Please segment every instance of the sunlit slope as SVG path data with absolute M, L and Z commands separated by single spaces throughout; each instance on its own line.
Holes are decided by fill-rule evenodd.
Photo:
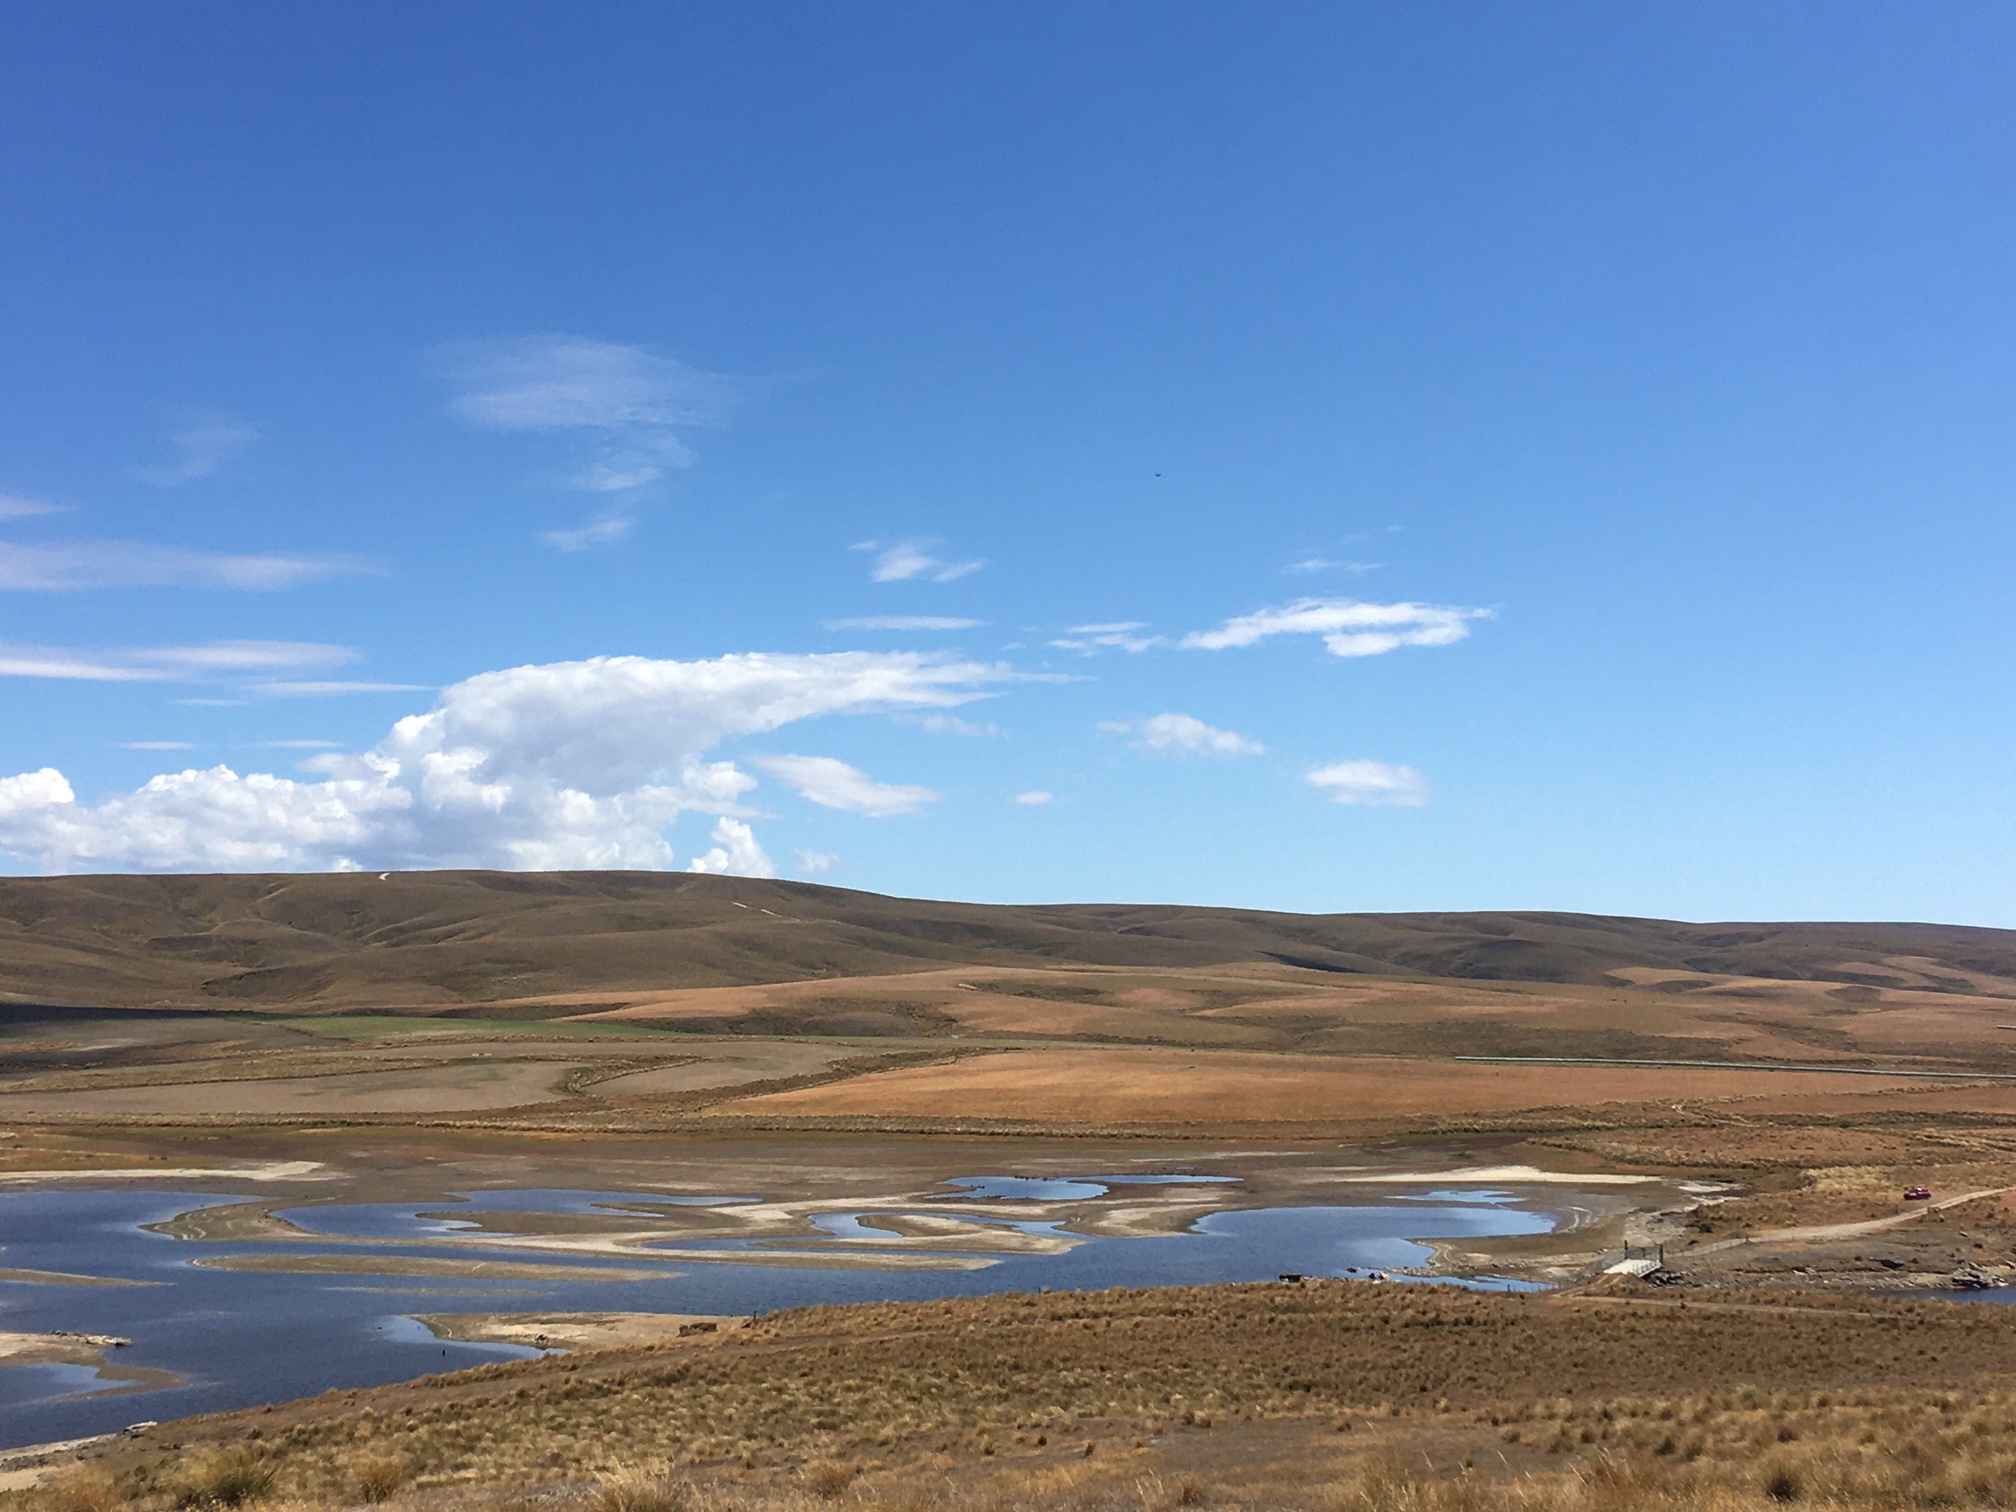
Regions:
M 950 965 L 1202 967 L 1236 963 L 1284 965 L 1328 972 L 1684 989 L 1688 972 L 1996 995 L 2016 994 L 2016 932 L 1923 925 L 1707 925 L 1555 914 L 1300 915 L 1172 906 L 1078 905 L 1012 907 L 911 900 L 789 882 L 643 873 L 443 873 L 288 876 L 106 876 L 0 880 L 0 999 L 105 1006 L 185 1005 L 439 1008 L 557 994 L 716 986 L 903 973 Z

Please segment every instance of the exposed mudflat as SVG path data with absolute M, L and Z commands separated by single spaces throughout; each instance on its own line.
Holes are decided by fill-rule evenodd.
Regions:
M 717 1343 L 748 1323 L 738 1316 L 668 1313 L 620 1313 L 600 1312 L 498 1313 L 422 1314 L 417 1317 L 439 1338 L 476 1343 L 503 1343 L 551 1351 L 573 1351 L 650 1345 L 678 1339 Z

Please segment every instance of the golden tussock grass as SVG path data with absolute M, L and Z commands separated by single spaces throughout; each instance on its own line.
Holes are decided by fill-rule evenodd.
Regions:
M 1171 1512 L 1180 1507 L 1279 1508 L 1286 1512 L 1622 1511 L 1639 1507 L 1687 1512 L 1797 1504 L 1848 1509 L 2016 1506 L 2016 1310 L 1793 1294 L 1520 1298 L 1448 1289 L 1341 1282 L 1044 1295 L 804 1310 L 775 1316 L 704 1347 L 673 1344 L 492 1367 L 408 1384 L 169 1425 L 114 1446 L 90 1473 L 14 1496 L 3 1512 L 154 1512 L 273 1498 L 308 1509 L 379 1503 L 401 1512 L 529 1512 L 552 1505 L 588 1512 L 1006 1512 L 1049 1507 Z

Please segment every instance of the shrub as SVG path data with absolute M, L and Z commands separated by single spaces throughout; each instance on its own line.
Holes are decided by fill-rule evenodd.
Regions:
M 1774 1465 L 1767 1473 L 1762 1487 L 1766 1495 L 1776 1502 L 1791 1502 L 1799 1499 L 1804 1490 L 1799 1474 L 1789 1465 L 1782 1462 Z
M 846 1491 L 856 1475 L 856 1467 L 844 1462 L 823 1460 L 814 1462 L 806 1467 L 805 1476 L 806 1485 L 813 1494 L 824 1499 L 835 1499 Z
M 350 1473 L 360 1498 L 369 1505 L 384 1502 L 404 1483 L 408 1472 L 406 1461 L 398 1456 L 381 1456 L 364 1459 L 353 1466 Z
M 126 1501 L 106 1474 L 94 1468 L 78 1467 L 58 1478 L 46 1488 L 45 1500 L 50 1512 L 114 1512 Z
M 275 1471 L 245 1446 L 231 1446 L 216 1450 L 195 1462 L 184 1474 L 177 1499 L 179 1505 L 186 1508 L 234 1507 L 263 1497 L 271 1490 Z
M 593 1512 L 684 1512 L 690 1501 L 690 1489 L 685 1483 L 663 1475 L 654 1475 L 634 1470 L 622 1472 L 603 1481 L 598 1487 L 594 1499 Z

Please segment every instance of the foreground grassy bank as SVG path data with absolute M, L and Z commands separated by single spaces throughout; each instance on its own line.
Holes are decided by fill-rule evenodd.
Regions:
M 12 1499 L 25 1512 L 106 1512 L 269 1499 L 317 1506 L 380 1502 L 445 1510 L 577 1504 L 594 1512 L 766 1509 L 829 1501 L 880 1507 L 1128 1506 L 1377 1507 L 1730 1507 L 1804 1501 L 1855 1508 L 2016 1504 L 2016 1309 L 1787 1293 L 1681 1298 L 1621 1289 L 1556 1297 L 1483 1295 L 1436 1287 L 1310 1282 L 807 1309 L 693 1340 L 534 1361 L 161 1426 L 93 1447 L 79 1466 Z

